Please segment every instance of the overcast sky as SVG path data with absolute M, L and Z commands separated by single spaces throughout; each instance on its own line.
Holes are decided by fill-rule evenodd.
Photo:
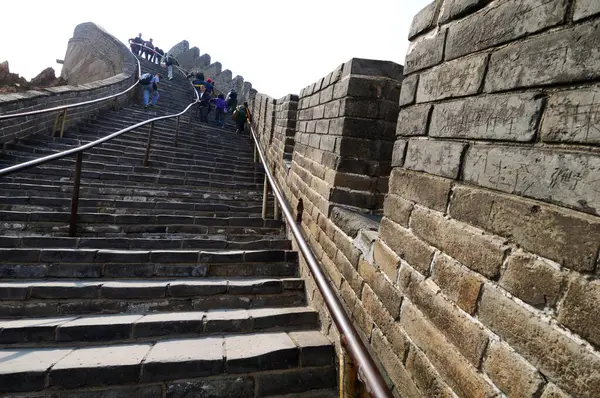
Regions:
M 235 75 L 241 75 L 260 92 L 276 97 L 299 92 L 301 88 L 323 77 L 341 63 L 355 57 L 389 60 L 403 64 L 408 44 L 407 37 L 412 17 L 432 0 L 301 0 L 292 2 L 285 0 L 236 0 L 201 2 L 106 0 L 97 2 L 61 0 L 2 1 L 2 22 L 0 26 L 0 61 L 9 60 L 11 72 L 18 73 L 30 79 L 49 66 L 60 69 L 54 60 L 64 58 L 68 42 L 76 25 L 83 22 L 95 22 L 123 42 L 141 32 L 145 39 L 153 38 L 156 45 L 166 50 L 184 39 L 204 53 L 210 54 L 212 62 L 218 61 Z

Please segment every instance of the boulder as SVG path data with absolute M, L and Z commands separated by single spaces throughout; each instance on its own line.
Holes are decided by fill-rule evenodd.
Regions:
M 48 67 L 30 81 L 31 86 L 41 87 L 45 87 L 52 86 L 56 85 L 56 78 L 54 69 L 52 67 Z

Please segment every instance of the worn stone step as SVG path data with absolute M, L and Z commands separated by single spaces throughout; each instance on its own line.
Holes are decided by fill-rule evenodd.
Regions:
M 145 250 L 69 249 L 12 249 L 0 248 L 0 279 L 65 278 L 102 278 L 205 277 L 262 276 L 293 277 L 297 275 L 297 252 L 282 250 L 262 250 L 242 251 L 238 250 L 220 251 L 185 250 Z
M 8 348 L 0 350 L 0 393 L 18 392 L 27 393 L 52 389 L 53 393 L 81 388 L 98 387 L 100 391 L 119 386 L 130 386 L 143 383 L 145 388 L 152 388 L 152 383 L 161 383 L 169 392 L 169 396 L 183 396 L 184 392 L 220 380 L 235 397 L 260 397 L 335 388 L 336 380 L 333 364 L 334 354 L 332 344 L 318 331 L 302 331 L 298 332 L 274 332 L 164 340 L 154 343 L 138 343 L 91 347 L 27 348 Z M 157 397 L 164 391 L 160 390 L 143 395 Z M 213 376 L 227 377 L 231 377 L 231 383 Z
M 190 234 L 114 234 L 103 237 L 92 233 L 80 233 L 77 238 L 69 237 L 67 231 L 54 233 L 50 236 L 41 236 L 32 233 L 29 237 L 26 231 L 5 230 L 6 235 L 0 235 L 0 247 L 7 248 L 34 248 L 105 249 L 138 250 L 142 249 L 163 250 L 187 250 L 192 249 L 215 250 L 291 250 L 291 242 L 283 236 L 269 235 L 258 236 L 238 235 L 224 235 L 220 234 L 201 237 Z
M 190 216 L 157 215 L 141 214 L 119 214 L 87 213 L 79 212 L 77 218 L 78 222 L 91 224 L 92 223 L 122 225 L 126 224 L 143 225 L 195 225 L 204 226 L 235 227 L 272 228 L 281 228 L 284 224 L 279 220 L 246 217 L 234 217 L 222 218 L 212 217 Z M 32 213 L 13 211 L 0 211 L 0 221 L 35 222 L 65 222 L 70 220 L 70 213 L 64 212 L 38 212 Z
M 0 320 L 0 346 L 5 345 L 24 347 L 45 346 L 64 346 L 74 342 L 83 342 L 92 344 L 115 343 L 124 343 L 131 340 L 142 341 L 153 341 L 162 337 L 199 337 L 199 335 L 206 335 L 259 332 L 264 331 L 287 331 L 318 329 L 318 313 L 307 307 L 289 307 L 287 308 L 263 308 L 244 310 L 226 310 L 212 309 L 205 311 L 179 312 L 168 312 L 156 314 L 148 314 L 77 316 L 53 318 L 34 318 L 18 320 Z

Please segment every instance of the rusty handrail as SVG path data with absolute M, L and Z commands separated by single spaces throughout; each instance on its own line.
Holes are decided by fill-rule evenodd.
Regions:
M 324 301 L 341 336 L 341 340 L 357 365 L 360 379 L 364 380 L 368 391 L 375 398 L 392 398 L 392 394 L 369 353 L 360 338 L 349 317 L 346 313 L 339 299 L 310 248 L 299 227 L 268 166 L 254 129 L 250 122 L 251 132 L 258 155 L 265 171 L 265 191 L 268 180 L 276 200 L 298 244 L 300 250 L 309 267 L 317 286 L 323 297 Z

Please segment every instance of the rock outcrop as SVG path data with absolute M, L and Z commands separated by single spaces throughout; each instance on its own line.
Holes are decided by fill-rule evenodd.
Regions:
M 29 82 L 23 77 L 19 76 L 19 74 L 10 72 L 8 61 L 0 62 L 0 94 L 7 93 L 12 93 L 47 87 L 51 87 L 64 85 L 67 83 L 61 78 L 56 78 L 54 69 L 50 67 L 46 68 Z

